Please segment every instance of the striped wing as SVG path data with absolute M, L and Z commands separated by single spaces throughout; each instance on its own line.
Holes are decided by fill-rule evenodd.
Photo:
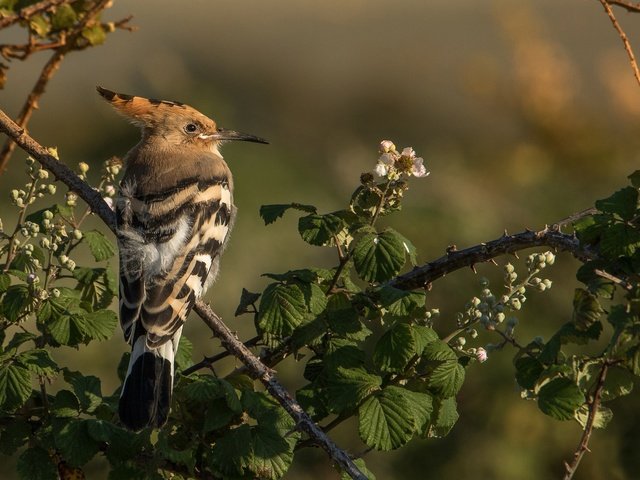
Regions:
M 133 343 L 140 334 L 145 334 L 148 348 L 155 348 L 163 344 L 181 328 L 196 300 L 204 293 L 209 279 L 213 279 L 217 272 L 219 255 L 225 243 L 232 219 L 233 208 L 229 186 L 225 179 L 217 179 L 206 182 L 201 181 L 181 186 L 169 192 L 136 198 L 124 186 L 117 207 L 121 270 L 120 279 L 120 314 L 121 324 L 127 340 Z

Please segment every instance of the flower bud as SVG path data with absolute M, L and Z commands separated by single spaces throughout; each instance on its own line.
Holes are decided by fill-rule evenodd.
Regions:
M 545 260 L 548 265 L 553 265 L 555 261 L 555 256 L 552 252 L 548 251 L 549 252 L 545 252 L 544 257 L 545 255 Z
M 384 140 L 380 143 L 379 148 L 379 152 L 381 153 L 385 153 L 392 152 L 396 150 L 396 147 L 391 140 Z
M 488 359 L 488 351 L 481 347 L 476 349 L 476 351 L 475 355 L 478 362 L 483 363 Z
M 61 293 L 57 288 L 53 288 L 51 291 L 51 295 L 52 294 L 54 298 L 58 298 L 59 297 Z
M 81 173 L 83 174 L 87 173 L 89 169 L 89 165 L 87 163 L 83 162 L 79 162 L 78 166 Z
M 52 195 L 56 193 L 56 185 L 52 184 L 49 184 L 47 187 L 48 193 Z
M 40 169 L 38 172 L 38 178 L 43 180 L 48 178 L 49 177 L 49 173 L 48 171 L 44 169 Z
M 80 230 L 76 229 L 73 232 L 73 237 L 77 240 L 81 240 L 83 236 L 82 232 Z
M 59 256 L 59 260 L 61 264 L 66 264 L 68 262 L 69 258 L 68 256 L 63 254 Z

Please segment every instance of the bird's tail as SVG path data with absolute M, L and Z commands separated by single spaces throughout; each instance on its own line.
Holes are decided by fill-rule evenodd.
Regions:
M 149 426 L 159 428 L 166 423 L 170 409 L 174 374 L 174 360 L 182 328 L 176 332 L 172 339 L 155 348 L 149 348 L 146 344 L 146 334 L 140 335 L 134 339 L 131 357 L 121 393 L 119 404 L 119 415 L 122 422 L 129 429 L 137 431 Z

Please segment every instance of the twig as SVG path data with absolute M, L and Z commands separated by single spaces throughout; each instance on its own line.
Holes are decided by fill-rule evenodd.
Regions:
M 204 368 L 207 368 L 231 354 L 228 350 L 224 350 L 224 351 L 217 354 L 209 357 L 205 357 L 199 362 L 185 369 L 181 373 L 182 376 L 187 376 L 194 372 Z M 244 345 L 249 348 L 254 346 L 262 340 L 262 336 L 256 336 L 244 342 Z
M 435 280 L 451 272 L 464 267 L 471 267 L 478 263 L 489 261 L 496 257 L 533 247 L 546 246 L 565 251 L 570 251 L 578 260 L 587 261 L 596 255 L 582 246 L 574 235 L 566 234 L 554 228 L 547 227 L 537 232 L 528 230 L 514 235 L 504 235 L 498 239 L 461 250 L 450 251 L 438 259 L 415 268 L 411 271 L 390 281 L 387 285 L 404 290 L 412 290 L 426 287 Z
M 589 451 L 588 446 L 591 435 L 593 430 L 594 422 L 597 412 L 601 402 L 601 398 L 607 373 L 609 367 L 609 363 L 606 359 L 600 371 L 600 373 L 595 388 L 593 399 L 590 403 L 589 408 L 589 412 L 586 425 L 580 442 L 575 452 L 571 463 L 565 462 L 566 473 L 562 480 L 571 480 L 575 473 L 584 454 Z
M 636 3 L 625 0 L 608 0 L 609 5 L 615 5 L 623 8 L 630 12 L 640 12 L 640 3 Z
M 625 2 L 615 2 L 608 0 L 598 0 L 603 6 L 613 25 L 621 39 L 630 61 L 631 66 L 633 70 L 636 80 L 640 85 L 640 72 L 631 46 L 624 31 L 621 27 L 616 18 L 610 5 L 610 3 L 615 3 L 630 9 L 631 4 Z
M 363 480 L 367 478 L 356 466 L 346 452 L 338 447 L 313 421 L 280 383 L 275 378 L 272 371 L 257 358 L 243 343 L 238 340 L 207 304 L 200 300 L 195 305 L 194 310 L 211 329 L 227 349 L 243 363 L 254 377 L 261 381 L 268 391 L 283 407 L 296 422 L 298 427 L 316 440 L 337 464 L 354 479 Z M 39 144 L 27 134 L 0 109 L 0 129 L 13 139 L 17 144 L 50 171 L 61 181 L 80 196 L 115 234 L 115 214 L 107 205 L 99 194 L 67 167 L 52 156 Z
M 633 290 L 634 286 L 628 282 L 605 271 L 600 269 L 594 269 L 594 272 L 596 275 L 611 281 L 615 283 L 625 289 L 630 291 Z

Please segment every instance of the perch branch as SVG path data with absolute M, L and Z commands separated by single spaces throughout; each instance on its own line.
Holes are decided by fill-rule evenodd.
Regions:
M 630 12 L 640 12 L 640 3 L 635 3 L 630 1 L 624 0 L 608 0 L 608 4 L 618 6 L 625 9 Z
M 622 6 L 632 11 L 640 11 L 639 7 L 629 2 L 616 2 L 609 0 L 599 0 L 617 32 L 623 42 L 624 48 L 628 55 L 633 72 L 637 82 L 640 84 L 640 72 L 632 48 L 624 31 L 617 20 L 614 14 L 610 4 L 614 4 Z
M 341 449 L 322 431 L 276 379 L 272 371 L 265 365 L 241 342 L 233 334 L 213 311 L 200 299 L 195 305 L 194 310 L 228 349 L 244 364 L 252 375 L 260 381 L 296 422 L 298 427 L 317 441 L 337 464 L 354 479 L 363 480 L 367 478 L 357 467 L 347 453 Z M 0 130 L 13 139 L 21 148 L 38 161 L 56 177 L 81 197 L 111 230 L 115 232 L 115 215 L 96 191 L 83 181 L 72 171 L 54 157 L 42 146 L 27 134 L 0 109 Z

